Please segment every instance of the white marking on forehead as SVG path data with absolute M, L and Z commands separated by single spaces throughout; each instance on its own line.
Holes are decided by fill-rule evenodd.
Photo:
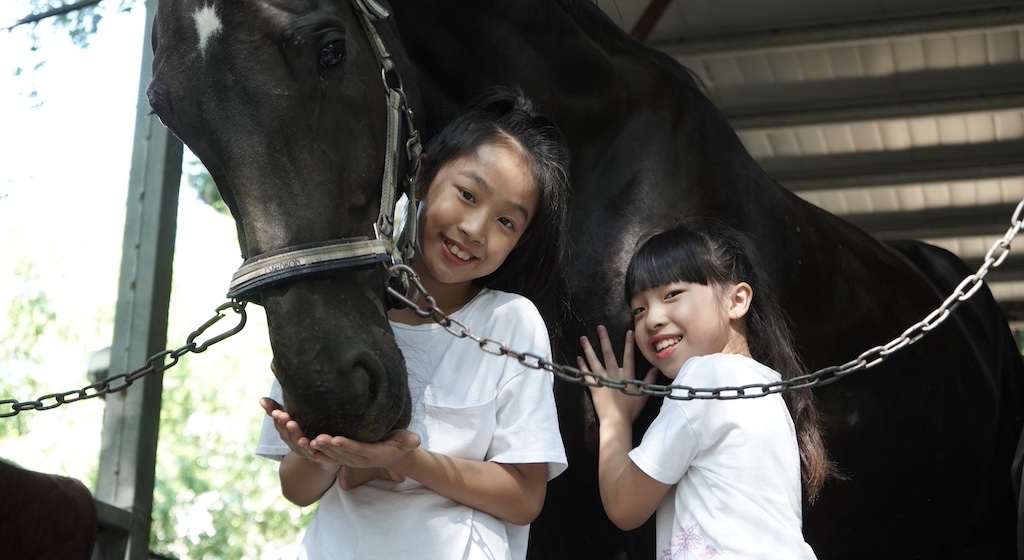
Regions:
M 208 5 L 198 9 L 194 12 L 193 17 L 196 27 L 199 40 L 199 49 L 205 56 L 205 51 L 210 39 L 221 31 L 223 27 L 220 19 L 217 15 L 212 5 Z

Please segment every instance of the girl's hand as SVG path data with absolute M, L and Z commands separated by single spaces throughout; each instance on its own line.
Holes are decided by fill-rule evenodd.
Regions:
M 635 379 L 634 370 L 634 334 L 632 330 L 627 331 L 623 353 L 623 366 L 618 365 L 606 328 L 602 325 L 597 328 L 605 366 L 597 356 L 589 340 L 585 336 L 580 339 L 585 357 L 577 357 L 578 368 L 584 372 L 597 374 L 615 381 Z M 620 421 L 632 424 L 642 411 L 647 400 L 647 395 L 636 396 L 624 394 L 619 390 L 607 387 L 589 387 L 595 410 L 601 422 Z M 653 383 L 657 370 L 653 368 L 645 376 L 644 383 Z
M 303 435 L 300 427 L 296 421 L 292 420 L 281 404 L 269 398 L 261 398 L 260 403 L 266 412 L 273 420 L 275 428 L 282 439 L 288 446 L 292 453 L 310 462 L 323 463 L 323 467 L 337 469 L 339 465 L 324 454 L 310 446 L 310 440 Z
M 420 436 L 407 430 L 394 430 L 381 442 L 369 443 L 361 442 L 341 436 L 320 435 L 309 442 L 309 447 L 317 453 L 321 454 L 328 460 L 346 467 L 361 469 L 388 469 L 403 459 L 407 454 L 420 445 Z M 389 475 L 393 481 L 396 475 Z

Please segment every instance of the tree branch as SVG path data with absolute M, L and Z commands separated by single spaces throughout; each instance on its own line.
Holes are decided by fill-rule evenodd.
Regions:
M 3 29 L 9 30 L 21 25 L 40 21 L 47 18 L 64 14 L 98 4 L 101 0 L 80 0 L 80 1 L 53 8 L 47 11 L 27 16 L 11 25 Z

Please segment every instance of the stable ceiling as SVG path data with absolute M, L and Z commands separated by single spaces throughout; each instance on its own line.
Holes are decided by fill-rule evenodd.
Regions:
M 1024 198 L 1024 0 L 994 2 L 935 0 L 597 0 L 597 4 L 619 25 L 651 46 L 667 52 L 697 74 L 755 159 L 781 184 L 811 202 L 858 225 L 882 239 L 917 238 L 952 250 L 976 270 L 993 244 L 1006 234 L 1016 205 Z M 985 279 L 1013 322 L 1024 321 L 1024 236 L 1014 243 L 1015 253 Z

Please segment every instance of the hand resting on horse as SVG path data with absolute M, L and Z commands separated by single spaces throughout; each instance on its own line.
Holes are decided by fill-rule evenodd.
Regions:
M 360 443 L 337 436 L 321 434 L 311 440 L 303 435 L 299 426 L 283 408 L 281 404 L 269 398 L 262 398 L 260 404 L 274 421 L 274 425 L 281 437 L 287 444 L 294 455 L 309 463 L 324 475 L 336 475 L 339 487 L 344 490 L 350 490 L 372 480 L 384 480 L 398 483 L 404 481 L 405 477 L 393 472 L 382 466 L 355 466 L 345 461 L 344 442 L 340 448 L 336 440 L 343 440 L 348 443 Z M 404 451 L 419 445 L 419 437 L 405 430 L 397 430 L 382 442 L 375 444 L 359 444 L 366 447 L 383 446 L 380 451 L 362 450 L 374 457 L 383 458 L 390 452 L 397 450 L 401 453 L 402 446 L 409 445 Z M 330 485 L 331 480 L 328 480 L 324 490 Z M 311 502 L 316 500 L 320 496 L 315 496 Z
M 539 485 L 540 491 L 524 497 L 526 480 L 544 480 L 546 469 L 545 463 L 504 464 L 451 457 L 420 448 L 420 436 L 407 430 L 395 430 L 381 442 L 367 443 L 343 437 L 320 434 L 311 440 L 302 435 L 301 429 L 277 401 L 263 397 L 261 405 L 274 422 L 274 426 L 293 452 L 282 459 L 280 474 L 284 497 L 300 506 L 310 505 L 320 499 L 337 477 L 339 486 L 344 490 L 352 489 L 371 480 L 388 480 L 399 483 L 409 477 L 440 494 L 500 518 L 516 521 L 525 516 L 532 520 L 543 501 L 544 485 Z M 523 509 L 511 498 L 512 494 L 533 505 Z

